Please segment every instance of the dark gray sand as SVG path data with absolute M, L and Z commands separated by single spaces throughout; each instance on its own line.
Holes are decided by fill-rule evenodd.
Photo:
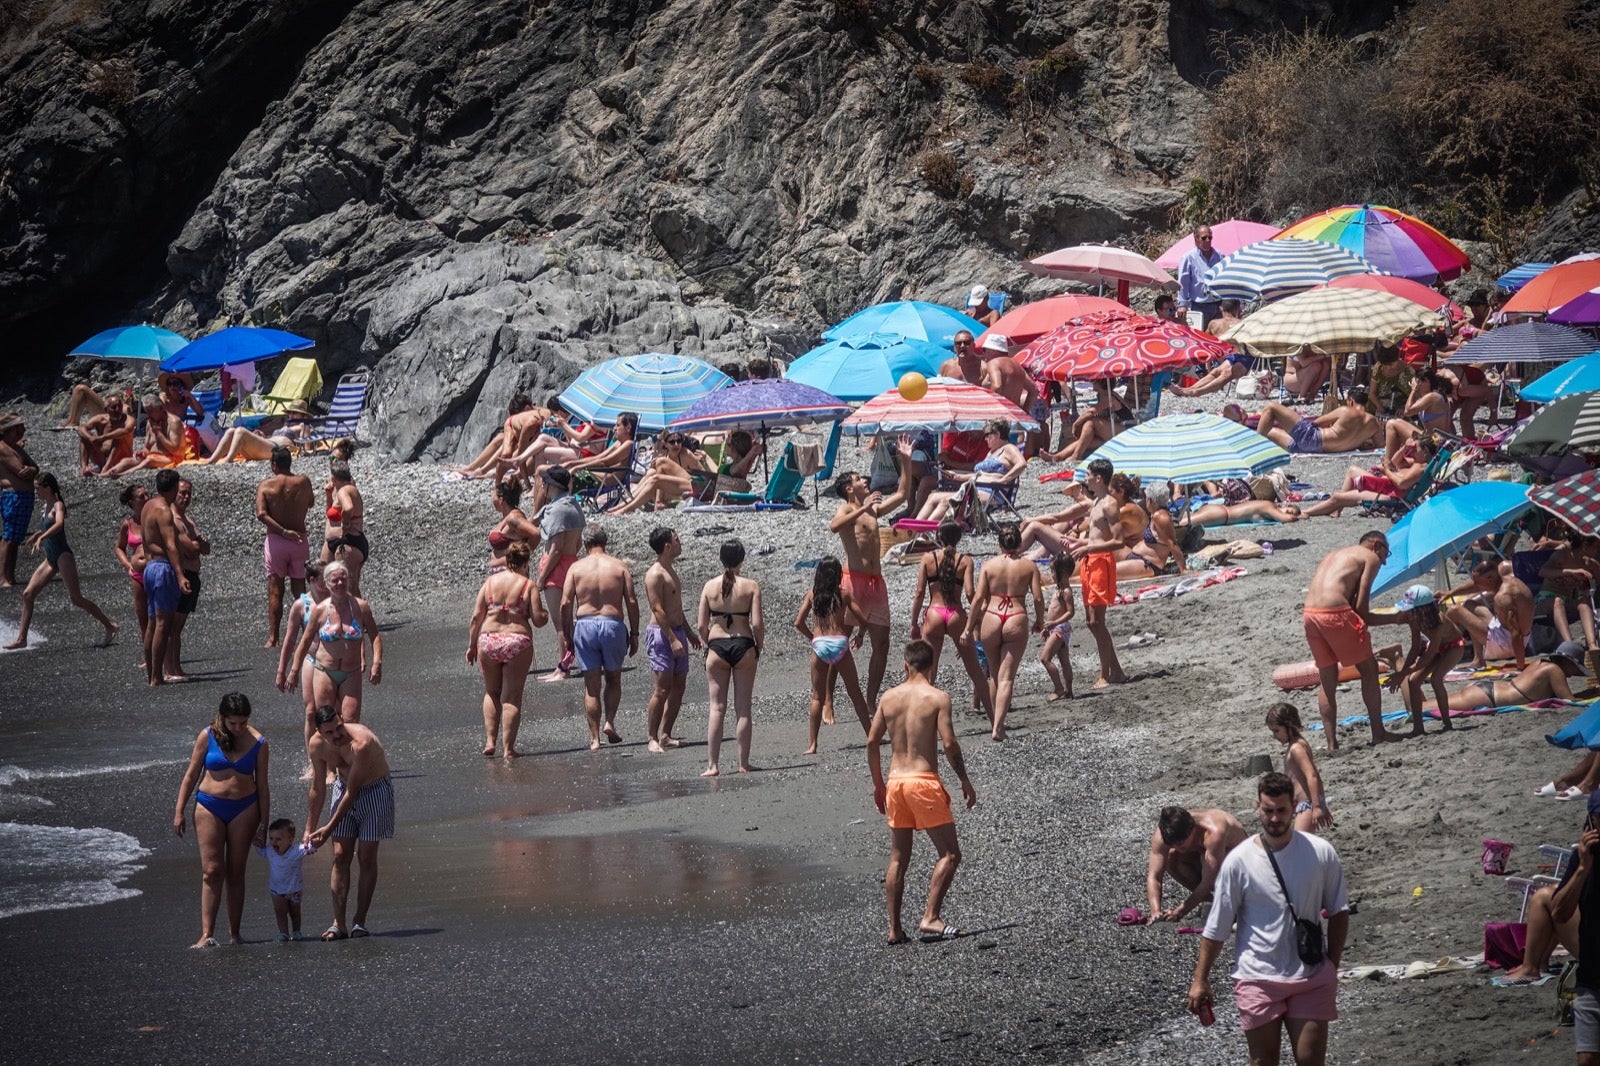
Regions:
M 696 665 L 679 729 L 685 748 L 653 757 L 643 747 L 647 667 L 626 673 L 620 744 L 588 753 L 578 683 L 531 684 L 518 762 L 482 759 L 477 674 L 462 662 L 468 609 L 482 572 L 488 487 L 443 483 L 434 467 L 379 471 L 362 455 L 356 473 L 368 497 L 375 558 L 364 583 L 386 633 L 385 683 L 366 692 L 364 719 L 384 740 L 396 775 L 400 834 L 382 847 L 382 875 L 366 941 L 276 944 L 263 862 L 251 861 L 244 947 L 198 951 L 198 851 L 169 828 L 183 758 L 224 691 L 246 691 L 273 746 L 274 814 L 305 821 L 298 698 L 276 694 L 262 641 L 259 540 L 248 506 L 261 467 L 198 470 L 196 516 L 218 545 L 186 646 L 196 681 L 151 693 L 142 687 L 126 585 L 110 557 L 117 485 L 69 480 L 70 530 L 90 594 L 125 624 L 118 647 L 96 651 L 97 628 L 53 587 L 39 606 L 40 646 L 0 658 L 0 828 L 39 850 L 0 852 L 0 900 L 54 907 L 0 918 L 2 1061 L 252 1062 L 342 1052 L 409 1062 L 453 1060 L 984 1062 L 1240 1062 L 1244 1049 L 1221 966 L 1217 1025 L 1207 1031 L 1181 1010 L 1196 939 L 1169 928 L 1119 929 L 1115 912 L 1143 900 L 1144 847 L 1160 805 L 1223 806 L 1253 824 L 1249 756 L 1281 753 L 1261 724 L 1273 665 L 1306 657 L 1297 605 L 1315 560 L 1372 524 L 1357 517 L 1243 531 L 1278 547 L 1239 581 L 1182 598 L 1113 609 L 1114 633 L 1155 632 L 1155 645 L 1121 652 L 1134 682 L 1115 691 L 1047 705 L 1048 678 L 1030 658 L 1006 744 L 991 744 L 979 719 L 957 715 L 980 806 L 957 817 L 965 857 L 945 917 L 972 934 L 950 943 L 886 947 L 881 881 L 888 836 L 872 803 L 859 728 L 847 710 L 804 758 L 807 654 L 788 624 L 811 573 L 793 564 L 835 549 L 818 514 L 673 516 L 689 550 L 682 567 L 691 591 L 715 572 L 716 525 L 742 534 L 768 597 L 769 650 L 759 674 L 753 775 L 702 780 L 706 688 Z M 1538 712 L 1465 722 L 1456 732 L 1369 752 L 1355 729 L 1337 757 L 1318 756 L 1339 823 L 1331 832 L 1359 907 L 1345 964 L 1388 964 L 1479 951 L 1482 923 L 1515 918 L 1515 899 L 1476 866 L 1481 837 L 1514 841 L 1513 868 L 1531 873 L 1540 843 L 1575 837 L 1582 809 L 1529 795 L 1569 762 L 1541 739 L 1567 716 Z M 1331 1041 L 1333 1062 L 1571 1062 L 1570 1032 L 1552 1035 L 1550 988 L 1500 990 L 1473 973 L 1344 985 Z M 325 855 L 306 861 L 306 932 L 327 926 Z M 614 545 L 642 564 L 651 515 L 611 521 Z M 64 436 L 44 433 L 36 416 L 30 441 L 47 466 L 70 472 Z M 920 914 L 932 850 L 922 841 L 908 883 L 907 914 Z M 1073 642 L 1080 694 L 1093 679 L 1093 649 L 1081 627 Z M 897 628 L 905 625 L 913 571 L 890 570 Z M 1296 468 L 1327 484 L 1344 464 L 1325 459 Z M 15 620 L 18 593 L 0 591 L 0 619 Z M 1035 484 L 1024 498 L 1037 513 L 1051 498 Z M 1313 696 L 1289 697 L 1313 719 Z M 967 701 L 945 665 L 958 709 Z

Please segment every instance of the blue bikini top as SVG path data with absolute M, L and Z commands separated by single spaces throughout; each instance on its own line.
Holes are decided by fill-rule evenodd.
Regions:
M 219 746 L 214 731 L 208 731 L 209 746 L 204 765 L 206 770 L 212 772 L 230 770 L 244 774 L 254 774 L 259 749 L 264 742 L 264 738 L 258 738 L 250 749 L 236 761 L 229 759 Z

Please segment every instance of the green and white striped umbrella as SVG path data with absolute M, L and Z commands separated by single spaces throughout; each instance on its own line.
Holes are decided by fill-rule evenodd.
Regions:
M 1207 412 L 1163 416 L 1119 433 L 1089 456 L 1077 469 L 1076 478 L 1083 480 L 1089 462 L 1100 457 L 1110 461 L 1117 472 L 1149 479 L 1170 480 L 1180 484 L 1228 478 L 1250 478 L 1290 463 L 1290 454 L 1271 440 L 1240 424 Z
M 682 355 L 652 353 L 611 359 L 586 370 L 558 397 L 567 410 L 599 426 L 613 426 L 624 411 L 638 414 L 640 432 L 657 433 L 709 393 L 732 384 L 732 379 L 706 362 Z
M 1359 289 L 1323 288 L 1291 296 L 1255 311 L 1221 337 L 1257 356 L 1285 357 L 1307 347 L 1331 355 L 1364 352 L 1380 344 L 1392 344 L 1405 335 L 1416 331 L 1444 329 L 1444 317 L 1407 299 L 1389 293 Z

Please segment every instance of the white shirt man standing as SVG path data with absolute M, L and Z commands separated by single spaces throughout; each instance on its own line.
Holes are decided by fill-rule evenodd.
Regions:
M 1212 231 L 1208 225 L 1202 224 L 1193 230 L 1194 246 L 1181 260 L 1178 271 L 1179 292 L 1177 298 L 1180 312 L 1198 312 L 1203 316 L 1198 328 L 1205 329 L 1218 314 L 1219 302 L 1204 285 L 1203 280 L 1208 270 L 1222 259 L 1222 255 L 1214 250 Z

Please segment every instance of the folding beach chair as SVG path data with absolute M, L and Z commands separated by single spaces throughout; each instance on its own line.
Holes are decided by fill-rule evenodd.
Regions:
M 634 439 L 628 458 L 623 464 L 609 467 L 588 467 L 576 472 L 574 494 L 583 510 L 598 515 L 631 499 L 633 485 L 650 467 L 652 452 L 642 448 L 640 440 Z
M 756 510 L 804 508 L 803 493 L 806 475 L 802 473 L 796 460 L 793 441 L 786 443 L 761 493 L 722 492 L 715 495 L 714 505 L 749 505 Z
M 336 440 L 356 437 L 359 422 L 367 402 L 370 380 L 365 370 L 345 375 L 338 381 L 326 415 L 311 420 L 305 449 L 311 451 L 328 450 Z
M 247 404 L 235 412 L 235 423 L 250 428 L 257 428 L 266 418 L 284 414 L 296 403 L 308 403 L 320 393 L 324 384 L 316 359 L 295 357 L 287 360 L 284 368 L 273 385 L 267 392 L 253 396 Z

